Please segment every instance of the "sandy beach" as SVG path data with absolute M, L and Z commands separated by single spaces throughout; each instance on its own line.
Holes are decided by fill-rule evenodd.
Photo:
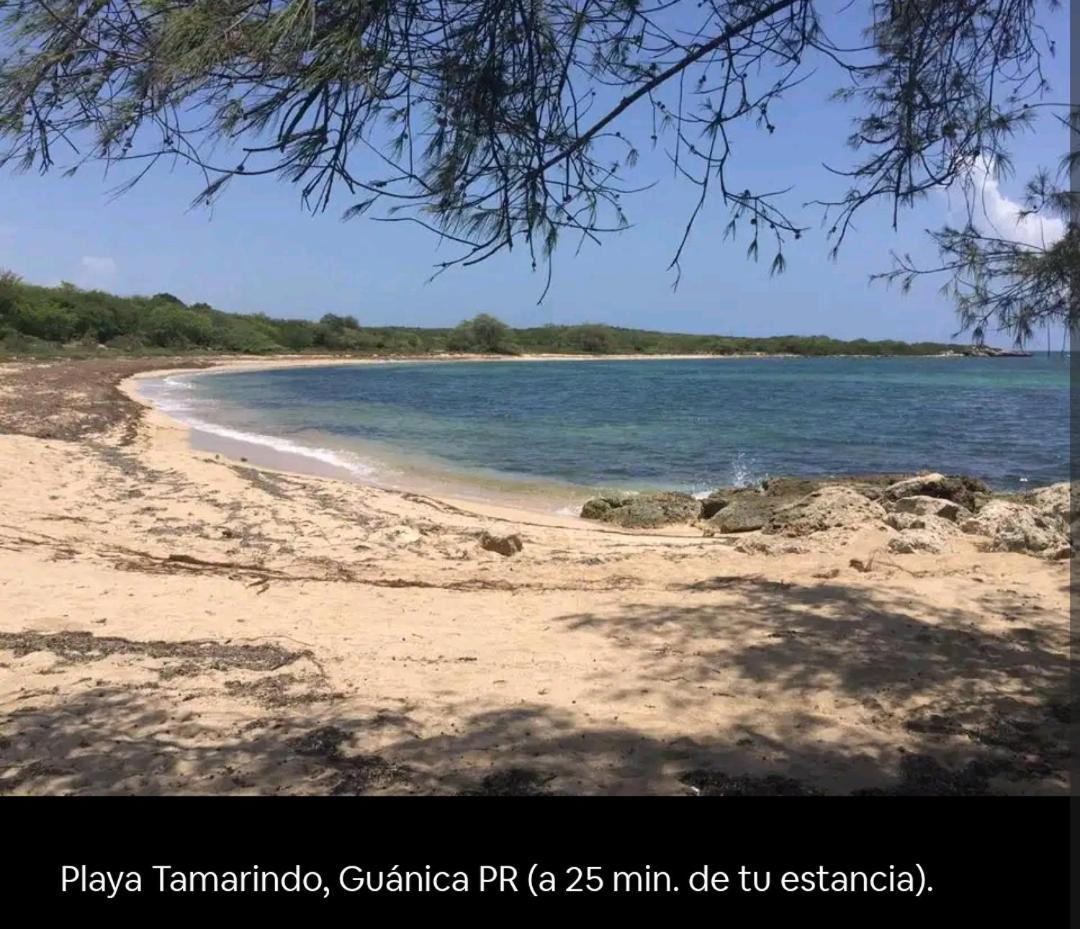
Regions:
M 795 545 L 755 533 L 706 536 L 693 527 L 639 531 L 260 467 L 192 446 L 187 428 L 133 399 L 135 375 L 238 361 L 166 359 L 0 364 L 0 793 L 441 793 L 976 793 L 1068 793 L 1069 561 L 982 550 L 976 537 L 958 536 L 947 554 L 896 554 L 885 549 L 891 531 L 880 524 Z M 483 532 L 520 535 L 524 550 L 507 558 L 480 545 Z

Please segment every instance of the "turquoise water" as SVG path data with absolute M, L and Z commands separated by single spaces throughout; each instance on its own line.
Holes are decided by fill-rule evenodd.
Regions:
M 169 412 L 205 430 L 340 466 L 362 477 L 389 475 L 406 484 L 410 471 L 479 484 L 545 488 L 679 488 L 697 492 L 769 476 L 933 470 L 973 474 L 1004 490 L 1030 487 L 1068 478 L 1068 363 L 1059 356 L 1024 359 L 870 358 L 546 361 L 531 363 L 417 363 L 291 368 L 249 372 L 176 376 L 149 383 L 142 390 Z

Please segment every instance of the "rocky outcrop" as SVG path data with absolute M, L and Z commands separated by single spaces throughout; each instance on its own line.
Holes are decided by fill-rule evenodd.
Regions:
M 955 522 L 968 518 L 972 515 L 971 511 L 960 504 L 944 498 L 921 495 L 915 495 L 900 498 L 889 502 L 887 507 L 892 513 L 923 517 L 932 516 Z
M 881 522 L 886 514 L 883 507 L 847 485 L 824 486 L 798 501 L 776 511 L 762 530 L 767 534 L 780 534 L 791 537 L 800 537 L 831 529 L 854 529 Z
M 784 477 L 768 478 L 762 482 L 762 490 L 769 497 L 788 498 L 788 502 L 792 502 L 826 486 L 846 486 L 873 500 L 879 499 L 887 487 L 905 478 L 903 474 L 855 474 L 851 475 L 811 478 L 792 478 Z
M 801 478 L 777 477 L 765 479 L 757 488 L 723 488 L 712 493 L 703 503 L 704 530 L 708 535 L 746 532 L 766 528 L 771 523 L 779 524 L 776 519 L 778 513 L 821 491 L 844 488 L 845 493 L 852 492 L 870 500 L 878 499 L 887 487 L 901 478 L 897 475 L 852 475 L 854 476 Z M 782 531 L 775 527 L 774 532 Z
M 922 514 L 911 512 L 894 512 L 885 517 L 886 524 L 899 531 L 897 535 L 889 539 L 886 546 L 889 551 L 900 554 L 919 553 L 944 553 L 952 550 L 952 540 L 961 534 L 960 529 L 948 518 L 930 513 Z
M 882 495 L 882 500 L 887 506 L 903 498 L 918 496 L 926 496 L 948 500 L 958 504 L 971 511 L 977 511 L 980 504 L 990 497 L 991 492 L 988 486 L 978 479 L 962 475 L 946 475 L 938 473 L 928 473 L 900 480 L 886 487 Z
M 602 495 L 591 499 L 585 502 L 580 513 L 581 517 L 588 519 L 604 520 L 611 511 L 626 504 L 631 499 L 632 495 L 625 493 L 615 493 Z
M 950 550 L 939 537 L 934 534 L 923 529 L 906 530 L 891 538 L 886 545 L 887 550 L 896 554 L 906 554 L 927 553 L 940 554 Z
M 819 489 L 832 481 L 827 478 L 807 478 L 772 477 L 762 480 L 759 492 L 773 499 L 780 499 L 787 498 L 788 502 L 793 502 Z
M 1025 553 L 1050 558 L 1069 557 L 1070 547 L 1067 526 L 1057 516 L 1048 515 L 1033 506 L 1012 500 L 994 499 L 986 503 L 976 515 L 961 524 L 962 531 L 987 537 L 990 541 L 984 546 L 987 550 Z
M 1080 500 L 1075 500 L 1072 487 L 1069 482 L 1061 482 L 1016 496 L 1016 500 L 1032 507 L 1043 517 L 1056 521 L 1063 529 L 1068 527 L 1080 518 Z
M 659 492 L 633 495 L 609 495 L 591 499 L 582 508 L 581 515 L 586 518 L 596 519 L 626 528 L 655 528 L 682 523 L 687 524 L 699 518 L 702 511 L 702 502 L 689 494 L 678 492 Z
M 903 531 L 915 529 L 930 529 L 945 535 L 955 536 L 960 534 L 960 529 L 955 523 L 944 517 L 931 514 L 922 515 L 914 513 L 894 512 L 887 515 L 884 520 L 887 525 L 899 531 Z
M 717 489 L 708 495 L 702 502 L 701 518 L 706 520 L 711 518 L 739 497 L 749 495 L 760 496 L 760 490 L 756 487 L 726 487 Z
M 720 488 L 703 500 L 678 492 L 604 494 L 590 500 L 582 507 L 581 516 L 628 528 L 648 529 L 671 525 L 696 523 L 707 536 L 761 532 L 762 536 L 752 536 L 745 545 L 763 545 L 775 551 L 777 542 L 766 542 L 766 537 L 800 538 L 832 530 L 851 530 L 875 526 L 896 531 L 885 545 L 892 553 L 941 553 L 950 551 L 960 532 L 986 537 L 986 550 L 1020 552 L 1052 558 L 1069 556 L 1072 526 L 1080 526 L 1080 507 L 1073 504 L 1070 484 L 1062 483 L 1021 494 L 996 495 L 979 479 L 961 475 L 947 475 L 934 472 L 899 478 L 895 475 L 858 475 L 840 478 L 769 478 L 756 487 Z
M 757 491 L 751 490 L 732 497 L 722 508 L 718 510 L 705 522 L 703 527 L 708 534 L 721 533 L 737 533 L 757 530 L 762 528 L 775 512 L 776 502 Z

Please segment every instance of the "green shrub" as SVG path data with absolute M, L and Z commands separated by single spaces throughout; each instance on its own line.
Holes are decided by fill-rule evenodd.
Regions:
M 213 343 L 213 326 L 207 318 L 188 309 L 165 304 L 150 307 L 139 324 L 147 344 L 165 348 L 208 347 Z
M 77 334 L 79 322 L 77 313 L 52 301 L 19 305 L 15 318 L 16 326 L 20 332 L 42 340 L 62 343 L 70 340 Z
M 600 354 L 612 353 L 616 351 L 615 341 L 609 326 L 587 324 L 577 328 L 578 346 L 580 350 L 587 353 Z
M 182 300 L 168 292 L 163 292 L 154 295 L 152 299 L 156 302 L 169 302 L 181 306 L 185 305 Z
M 451 332 L 446 344 L 450 351 L 492 354 L 517 354 L 521 350 L 513 341 L 510 327 L 490 314 L 480 314 L 470 320 L 463 321 Z
M 277 324 L 277 340 L 284 347 L 294 351 L 301 351 L 312 348 L 315 344 L 315 328 L 309 321 L 295 320 L 285 320 Z

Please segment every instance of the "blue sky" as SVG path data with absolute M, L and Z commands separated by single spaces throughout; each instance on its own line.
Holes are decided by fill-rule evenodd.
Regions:
M 843 338 L 949 339 L 956 329 L 954 312 L 930 281 L 922 282 L 908 295 L 868 282 L 869 273 L 890 267 L 890 249 L 933 260 L 923 230 L 948 220 L 951 204 L 942 193 L 902 216 L 899 231 L 892 231 L 885 207 L 866 209 L 836 262 L 830 262 L 819 209 L 800 205 L 838 188 L 820 164 L 843 162 L 851 111 L 827 98 L 839 75 L 822 71 L 771 113 L 777 128 L 772 137 L 758 131 L 740 132 L 729 182 L 734 188 L 796 185 L 787 202 L 812 230 L 787 250 L 788 272 L 770 278 L 768 250 L 757 265 L 745 258 L 746 241 L 721 241 L 728 214 L 715 198 L 701 217 L 683 259 L 683 278 L 677 291 L 667 267 L 697 192 L 674 177 L 661 154 L 643 156 L 633 180 L 658 183 L 648 191 L 623 200 L 633 228 L 574 255 L 572 244 L 556 253 L 553 286 L 539 307 L 543 273 L 532 273 L 527 256 L 517 251 L 470 269 L 453 269 L 427 284 L 435 263 L 450 254 L 428 233 L 404 223 L 382 224 L 363 219 L 342 223 L 339 215 L 352 201 L 345 195 L 323 215 L 304 213 L 295 187 L 272 179 L 238 179 L 212 210 L 187 208 L 200 186 L 199 176 L 187 169 L 159 169 L 128 194 L 114 199 L 109 193 L 124 175 L 105 177 L 101 167 L 84 167 L 74 176 L 0 173 L 0 264 L 37 283 L 71 282 L 126 293 L 171 292 L 188 301 L 203 300 L 225 310 L 314 318 L 326 312 L 351 313 L 368 324 L 449 325 L 478 312 L 490 312 L 517 326 L 589 321 L 658 329 L 745 335 L 821 333 Z M 1039 166 L 1055 166 L 1068 144 L 1063 130 L 1046 120 L 1038 130 L 1015 140 L 1015 175 L 988 189 L 988 211 L 1006 218 L 1028 175 Z M 1045 62 L 1055 101 L 1068 99 L 1068 4 L 1043 22 L 1058 42 L 1057 56 Z M 620 127 L 641 146 L 649 134 L 643 109 Z

